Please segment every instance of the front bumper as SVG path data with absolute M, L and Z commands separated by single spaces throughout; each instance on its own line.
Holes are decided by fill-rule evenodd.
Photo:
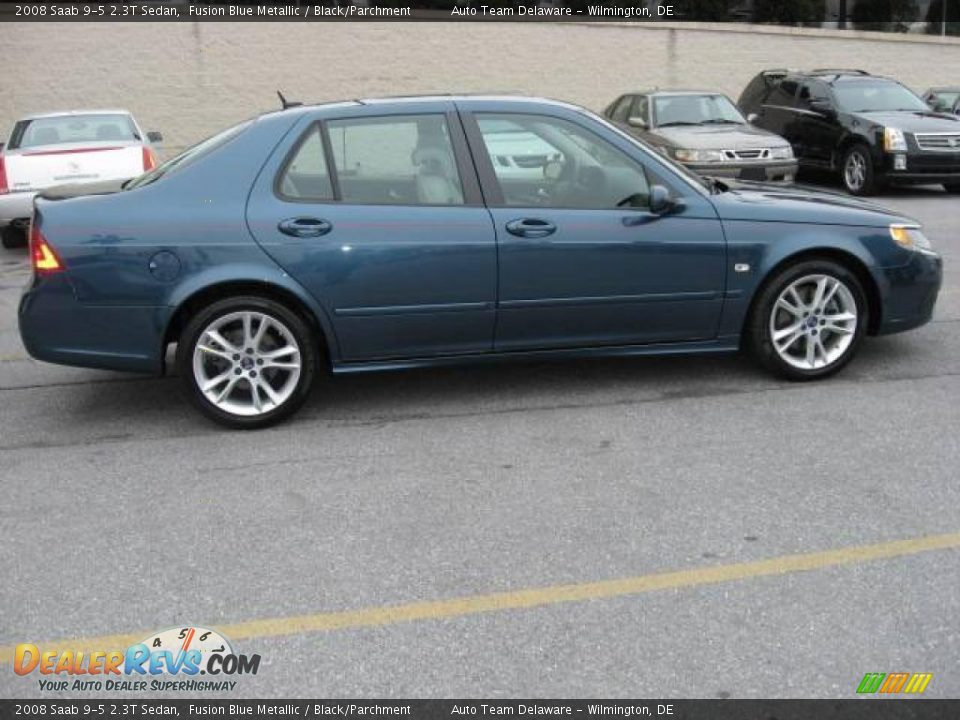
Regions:
M 26 221 L 32 216 L 33 208 L 33 200 L 37 193 L 32 192 L 17 192 L 0 194 L 0 227 L 6 226 L 15 221 Z
M 916 328 L 930 321 L 942 282 L 943 264 L 941 255 L 915 252 L 906 265 L 882 270 L 882 279 L 885 289 L 882 315 L 877 330 L 878 335 L 892 334 Z
M 960 151 L 925 151 L 915 147 L 911 140 L 908 152 L 887 154 L 884 160 L 884 174 L 887 180 L 895 184 L 960 184 Z
M 685 167 L 701 175 L 757 181 L 777 181 L 792 182 L 796 176 L 798 165 L 796 160 L 759 163 L 755 162 L 745 163 L 684 163 Z
M 108 306 L 87 306 L 77 301 L 72 288 L 64 273 L 33 279 L 21 296 L 18 312 L 19 330 L 25 348 L 32 357 L 51 363 L 92 368 L 160 374 L 163 369 L 163 335 L 172 310 L 167 307 Z

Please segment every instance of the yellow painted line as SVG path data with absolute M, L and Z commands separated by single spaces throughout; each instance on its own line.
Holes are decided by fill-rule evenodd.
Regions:
M 294 635 L 460 617 L 492 612 L 533 608 L 565 603 L 607 599 L 663 590 L 687 588 L 761 577 L 782 575 L 914 555 L 934 551 L 960 548 L 960 532 L 784 556 L 752 562 L 703 567 L 603 581 L 533 588 L 441 600 L 242 622 L 213 626 L 230 640 L 243 640 Z M 22 641 L 35 643 L 42 650 L 122 650 L 132 644 L 140 642 L 159 628 L 151 628 L 136 633 L 45 642 L 25 637 Z M 13 661 L 15 646 L 0 647 L 0 663 L 7 664 Z

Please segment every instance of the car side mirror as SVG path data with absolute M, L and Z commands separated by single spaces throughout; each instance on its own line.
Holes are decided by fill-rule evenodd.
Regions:
M 628 126 L 639 128 L 642 129 L 646 129 L 647 125 L 646 121 L 642 117 L 638 116 L 630 116 L 627 121 Z
M 652 214 L 661 215 L 671 212 L 678 204 L 672 197 L 668 189 L 661 185 L 651 185 L 649 192 L 649 209 Z
M 748 114 L 746 119 L 749 124 L 755 124 L 760 118 L 756 112 Z
M 152 143 L 159 143 L 163 141 L 163 136 L 161 132 L 155 131 L 149 131 L 147 134 L 147 139 Z
M 835 111 L 832 105 L 828 100 L 822 99 L 815 99 L 810 102 L 810 109 L 815 112 L 825 117 L 830 118 L 836 115 Z

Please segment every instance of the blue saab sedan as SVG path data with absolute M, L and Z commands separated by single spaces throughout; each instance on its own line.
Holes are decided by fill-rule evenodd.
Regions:
M 701 179 L 589 111 L 568 104 L 537 99 L 494 97 L 427 97 L 356 101 L 286 109 L 230 128 L 122 186 L 57 190 L 37 199 L 30 234 L 33 277 L 20 302 L 20 329 L 26 349 L 41 361 L 162 374 L 168 345 L 177 344 L 177 369 L 188 395 L 206 415 L 231 427 L 258 428 L 288 417 L 305 401 L 322 365 L 342 373 L 513 358 L 734 351 L 746 345 L 767 369 L 797 381 L 828 376 L 849 362 L 867 334 L 894 333 L 929 321 L 941 282 L 942 263 L 916 222 L 860 200 L 771 186 Z

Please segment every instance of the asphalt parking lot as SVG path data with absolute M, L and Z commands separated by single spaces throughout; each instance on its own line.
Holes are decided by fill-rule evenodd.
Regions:
M 39 696 L 36 677 L 21 678 L 8 671 L 12 646 L 21 642 L 141 637 L 186 623 L 222 629 L 240 651 L 263 656 L 259 675 L 241 678 L 235 696 L 551 697 L 851 697 L 865 672 L 932 672 L 927 697 L 960 696 L 960 482 L 960 200 L 930 188 L 894 191 L 880 201 L 918 218 L 945 259 L 946 275 L 934 322 L 909 334 L 869 340 L 852 365 L 831 381 L 801 386 L 771 379 L 744 357 L 602 360 L 412 372 L 331 379 L 291 423 L 259 433 L 226 432 L 208 423 L 185 404 L 174 378 L 155 379 L 45 365 L 27 358 L 17 335 L 15 308 L 29 269 L 23 251 L 0 251 L 0 509 L 4 538 L 0 590 L 0 696 Z

